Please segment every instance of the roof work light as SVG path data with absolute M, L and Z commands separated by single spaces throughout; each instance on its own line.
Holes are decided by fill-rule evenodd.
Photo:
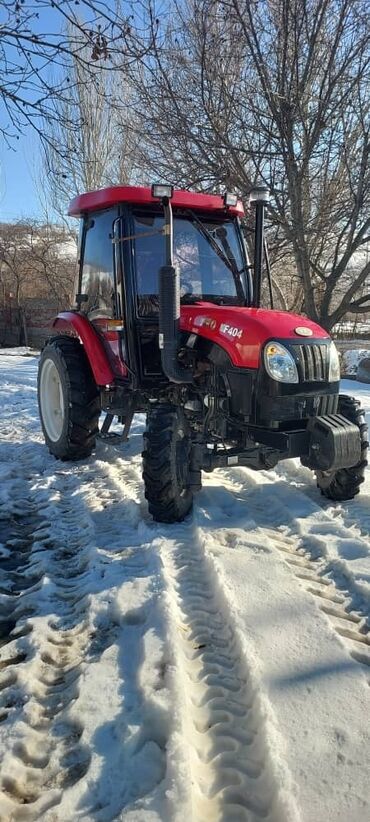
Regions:
M 236 194 L 229 192 L 226 191 L 224 195 L 224 203 L 226 207 L 236 207 L 238 202 L 238 197 Z
M 173 195 L 173 186 L 164 184 L 153 184 L 151 188 L 151 193 L 153 198 L 160 199 L 166 197 L 169 199 L 171 199 Z

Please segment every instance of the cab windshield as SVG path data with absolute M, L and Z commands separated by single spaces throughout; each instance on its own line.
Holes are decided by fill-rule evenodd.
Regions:
M 205 300 L 226 305 L 246 305 L 245 281 L 246 261 L 234 220 L 205 219 L 190 211 L 179 216 L 174 213 L 174 261 L 180 270 L 180 295 L 182 304 L 191 304 L 201 300 Z M 158 271 L 165 262 L 165 239 L 161 231 L 164 222 L 162 214 L 149 215 L 145 212 L 135 212 L 134 217 L 134 247 L 138 304 L 138 313 L 142 316 L 158 313 Z

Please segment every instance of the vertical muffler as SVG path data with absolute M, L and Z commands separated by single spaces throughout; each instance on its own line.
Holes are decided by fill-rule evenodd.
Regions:
M 159 346 L 161 350 L 161 361 L 163 370 L 170 381 L 177 383 L 189 383 L 193 381 L 192 374 L 179 363 L 177 355 L 179 350 L 180 330 L 180 275 L 178 266 L 165 265 L 160 268 L 159 275 Z
M 161 362 L 164 373 L 171 382 L 178 383 L 193 383 L 192 373 L 178 362 L 178 353 L 180 342 L 180 272 L 178 267 L 173 264 L 173 220 L 170 199 L 172 195 L 172 190 L 170 186 L 152 186 L 152 195 L 157 197 L 156 190 L 170 189 L 171 193 L 166 196 L 159 195 L 163 206 L 165 219 L 164 232 L 166 243 L 166 249 L 165 254 L 166 264 L 159 269 L 159 345 L 161 352 Z

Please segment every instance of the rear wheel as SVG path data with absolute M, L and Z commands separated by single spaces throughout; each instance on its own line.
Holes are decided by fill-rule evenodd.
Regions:
M 344 395 L 340 395 L 339 400 L 338 412 L 351 422 L 356 424 L 359 428 L 361 440 L 361 459 L 357 464 L 351 467 L 340 469 L 334 472 L 326 471 L 316 471 L 317 484 L 320 489 L 322 494 L 331 500 L 342 501 L 351 499 L 360 492 L 360 487 L 364 480 L 365 470 L 367 465 L 368 437 L 368 430 L 363 409 L 361 407 L 359 401 L 352 397 Z
M 143 466 L 143 477 L 145 485 L 145 495 L 148 502 L 149 511 L 156 521 L 169 523 L 183 520 L 192 508 L 193 494 L 190 485 L 190 464 L 191 440 L 189 427 L 185 416 L 180 408 L 168 405 L 158 405 L 149 411 L 147 417 L 147 427 L 144 435 Z
M 40 418 L 45 440 L 50 452 L 57 458 L 64 460 L 78 460 L 90 455 L 95 445 L 100 411 L 99 396 L 83 346 L 75 339 L 61 336 L 50 340 L 41 353 L 38 375 L 38 397 Z

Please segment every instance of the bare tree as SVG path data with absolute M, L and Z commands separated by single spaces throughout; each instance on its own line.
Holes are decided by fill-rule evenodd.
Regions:
M 68 99 L 53 101 L 54 119 L 44 121 L 44 135 L 43 150 L 45 173 L 44 184 L 55 212 L 62 216 L 67 213 L 69 201 L 79 193 L 108 185 L 129 183 L 135 176 L 136 136 L 133 129 L 134 113 L 131 109 L 132 92 L 128 81 L 123 73 L 118 76 L 114 69 L 91 76 L 90 69 L 74 56 L 70 56 L 65 71 L 72 81 Z M 76 125 L 71 130 L 66 124 L 72 120 Z
M 76 268 L 76 236 L 74 232 L 61 225 L 29 221 L 26 243 L 28 251 L 29 278 L 24 285 L 24 296 L 39 297 L 45 296 L 54 300 L 58 307 L 63 307 L 70 304 L 71 300 Z
M 178 0 L 175 12 L 156 31 L 157 21 L 153 2 L 149 2 L 148 15 L 152 23 L 152 52 L 146 62 L 146 83 L 137 89 L 143 118 L 143 163 L 178 184 L 201 188 L 233 187 L 244 196 L 255 179 L 262 178 L 273 189 L 271 215 L 277 247 L 294 260 L 304 311 L 329 329 L 348 311 L 363 312 L 370 310 L 370 290 L 362 291 L 370 272 L 369 262 L 362 263 L 360 252 L 370 241 L 370 114 L 369 99 L 370 33 L 365 0 L 210 0 Z
M 269 144 L 261 167 L 273 184 L 275 214 L 292 248 L 304 295 L 305 308 L 309 315 L 330 328 L 346 311 L 368 311 L 370 294 L 360 297 L 358 293 L 370 273 L 370 266 L 365 264 L 348 284 L 347 269 L 359 249 L 370 240 L 370 129 L 368 89 L 368 75 L 370 64 L 370 35 L 365 4 L 354 0 L 302 0 L 298 3 L 283 1 L 255 11 L 247 1 L 232 0 L 231 9 L 239 24 L 263 93 L 263 107 L 254 112 L 256 126 Z
M 71 58 L 81 66 L 92 80 L 105 71 L 111 71 L 113 59 L 115 70 L 126 70 L 127 66 L 141 57 L 151 40 L 146 37 L 147 45 L 143 47 L 143 26 L 140 21 L 140 2 L 118 2 L 112 5 L 108 0 L 36 0 L 3 0 L 0 11 L 0 100 L 2 112 L 0 133 L 10 143 L 29 126 L 36 130 L 42 140 L 47 139 L 42 128 L 45 120 L 54 122 L 61 112 L 53 106 L 56 100 L 62 105 L 69 100 L 73 80 L 64 70 Z M 66 114 L 64 125 L 73 132 L 77 123 Z M 74 5 L 78 5 L 79 16 L 76 15 Z
M 75 262 L 76 246 L 75 237 L 64 227 L 48 224 L 41 224 L 31 219 L 15 223 L 0 224 L 0 303 L 3 309 L 11 304 L 17 313 L 20 335 L 27 345 L 27 307 L 30 300 L 38 299 L 41 303 L 46 300 L 51 300 L 58 308 L 69 304 L 75 275 Z

